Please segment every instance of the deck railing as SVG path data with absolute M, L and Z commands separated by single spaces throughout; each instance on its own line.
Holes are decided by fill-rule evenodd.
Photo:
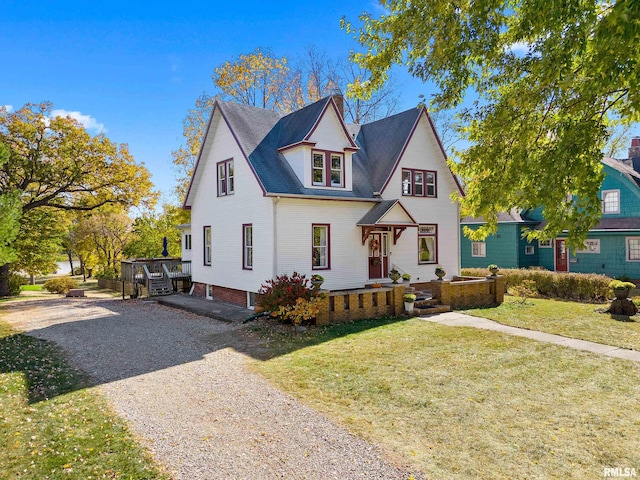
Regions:
M 156 276 L 161 277 L 167 274 L 172 280 L 179 279 L 188 279 L 191 275 L 191 261 L 178 258 L 153 258 L 149 259 L 134 259 L 121 262 L 121 281 L 128 283 L 138 283 L 144 285 L 146 281 L 144 268 L 145 266 L 150 276 Z

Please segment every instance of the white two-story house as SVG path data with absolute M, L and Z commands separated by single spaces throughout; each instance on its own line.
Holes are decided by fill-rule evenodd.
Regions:
M 192 265 L 193 294 L 251 307 L 258 291 L 265 281 L 283 273 L 321 274 L 325 279 L 323 287 L 330 290 L 356 288 L 378 281 L 385 281 L 392 267 L 412 275 L 412 281 L 427 281 L 434 278 L 434 266 L 441 263 L 450 274 L 459 273 L 459 210 L 449 195 L 462 190 L 446 164 L 445 155 L 426 109 L 412 109 L 366 125 L 345 125 L 342 112 L 342 97 L 334 95 L 284 116 L 273 111 L 221 101 L 215 103 L 184 205 L 191 213 L 191 225 L 183 229 L 183 236 L 188 235 Z

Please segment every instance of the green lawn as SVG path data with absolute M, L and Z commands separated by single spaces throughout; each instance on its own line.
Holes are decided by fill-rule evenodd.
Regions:
M 158 470 L 145 450 L 138 446 L 122 422 L 116 417 L 102 397 L 86 387 L 86 380 L 80 373 L 70 368 L 57 348 L 51 344 L 16 332 L 0 319 L 0 466 L 0 478 L 57 479 L 136 479 L 169 478 Z
M 520 304 L 515 297 L 506 297 L 504 302 L 500 307 L 468 310 L 465 313 L 494 320 L 502 324 L 566 336 L 640 351 L 640 322 L 638 317 L 630 317 L 631 321 L 622 321 L 614 319 L 611 315 L 598 312 L 606 309 L 607 305 L 599 305 L 566 301 L 554 299 L 527 299 L 526 304 Z
M 441 326 L 417 319 L 401 322 L 374 321 L 310 330 L 297 335 L 278 336 L 271 333 L 270 344 L 275 356 L 267 361 L 254 361 L 254 368 L 275 384 L 336 420 L 352 431 L 379 444 L 390 457 L 419 469 L 429 478 L 602 478 L 604 467 L 640 467 L 640 410 L 636 407 L 640 392 L 640 370 L 637 364 L 489 331 Z

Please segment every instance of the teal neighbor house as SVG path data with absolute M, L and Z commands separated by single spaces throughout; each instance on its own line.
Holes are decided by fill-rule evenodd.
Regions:
M 600 222 L 589 233 L 583 249 L 575 252 L 569 250 L 562 235 L 554 240 L 529 242 L 522 238 L 523 229 L 537 228 L 544 220 L 539 210 L 524 211 L 516 210 L 500 214 L 498 231 L 483 242 L 471 241 L 461 233 L 461 268 L 485 268 L 493 262 L 503 268 L 522 268 L 539 266 L 549 270 L 562 272 L 599 273 L 614 277 L 627 276 L 636 280 L 640 278 L 640 137 L 634 137 L 629 152 L 629 158 L 624 161 L 606 157 L 602 160 L 605 177 L 600 189 L 600 197 L 602 201 L 602 216 Z M 461 227 L 477 228 L 483 223 L 483 219 L 466 217 L 461 220 Z

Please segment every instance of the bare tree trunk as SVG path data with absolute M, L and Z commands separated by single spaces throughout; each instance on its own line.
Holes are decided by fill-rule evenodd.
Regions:
M 0 297 L 4 297 L 9 296 L 9 264 L 5 264 L 0 267 Z

